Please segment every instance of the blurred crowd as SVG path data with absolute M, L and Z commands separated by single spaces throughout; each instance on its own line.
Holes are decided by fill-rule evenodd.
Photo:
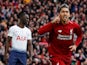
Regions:
M 6 42 L 7 34 L 9 27 L 10 27 L 17 24 L 18 20 L 17 14 L 21 11 L 23 10 L 25 12 L 29 15 L 29 21 L 26 26 L 31 29 L 32 33 L 33 41 L 32 39 L 33 43 L 34 51 L 33 62 L 31 63 L 29 63 L 29 59 L 27 59 L 27 65 L 51 65 L 51 63 L 49 59 L 49 54 L 47 50 L 47 46 L 48 46 L 47 40 L 49 37 L 49 33 L 47 33 L 43 35 L 38 35 L 37 31 L 39 27 L 42 27 L 40 26 L 44 25 L 49 22 L 55 17 L 58 15 L 60 5 L 64 3 L 68 4 L 70 8 L 70 12 L 71 14 L 70 18 L 73 22 L 77 22 L 81 27 L 83 34 L 83 39 L 79 46 L 80 47 L 78 47 L 76 52 L 73 52 L 72 57 L 72 61 L 71 65 L 87 65 L 87 0 L 31 0 L 31 3 L 25 5 L 23 2 L 23 0 L 0 0 L 0 65 L 5 65 L 4 62 L 4 58 L 5 46 Z M 8 56 L 9 58 L 9 53 Z M 76 39 L 76 36 L 75 37 Z

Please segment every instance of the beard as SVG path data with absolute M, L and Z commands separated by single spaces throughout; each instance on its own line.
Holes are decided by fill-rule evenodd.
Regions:
M 66 16 L 64 16 L 62 20 L 64 23 L 68 21 L 70 19 Z

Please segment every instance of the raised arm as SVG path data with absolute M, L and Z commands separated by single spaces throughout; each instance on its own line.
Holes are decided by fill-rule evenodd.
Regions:
M 60 21 L 60 17 L 58 16 L 56 16 L 53 20 L 40 28 L 39 28 L 38 32 L 39 34 L 43 34 L 47 32 L 50 32 L 52 30 L 53 26 L 53 24 L 61 22 Z
M 39 34 L 43 34 L 47 32 L 50 32 L 52 29 L 52 23 L 50 22 L 45 25 L 39 28 L 38 31 Z

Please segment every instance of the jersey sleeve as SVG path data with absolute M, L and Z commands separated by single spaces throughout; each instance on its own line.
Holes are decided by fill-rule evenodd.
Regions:
M 47 23 L 47 24 L 43 26 L 38 29 L 38 34 L 43 34 L 47 32 L 50 32 L 52 29 L 52 23 L 51 22 Z
M 13 27 L 10 27 L 8 31 L 8 36 L 13 37 L 13 31 L 14 31 Z
M 28 32 L 27 39 L 30 40 L 32 39 L 32 34 L 30 30 Z
M 77 46 L 81 43 L 82 39 L 82 32 L 81 28 L 78 24 L 74 24 L 76 25 L 74 31 L 74 32 L 77 36 L 77 38 L 75 42 L 75 43 Z

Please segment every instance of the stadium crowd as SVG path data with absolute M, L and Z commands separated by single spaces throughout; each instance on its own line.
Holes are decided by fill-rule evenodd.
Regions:
M 26 26 L 31 29 L 32 33 L 33 41 L 32 39 L 33 43 L 34 51 L 33 62 L 31 63 L 29 63 L 29 59 L 27 59 L 27 65 L 48 65 L 46 64 L 50 65 L 51 63 L 49 59 L 50 57 L 49 58 L 49 53 L 47 51 L 47 45 L 48 47 L 47 38 L 49 37 L 49 33 L 47 33 L 43 35 L 38 35 L 37 31 L 40 26 L 41 28 L 41 26 L 46 24 L 46 23 L 51 21 L 52 19 L 58 15 L 59 8 L 61 4 L 66 3 L 68 4 L 70 8 L 70 12 L 71 14 L 70 18 L 73 22 L 77 22 L 81 27 L 83 34 L 83 39 L 76 52 L 73 52 L 72 57 L 72 61 L 71 65 L 77 65 L 75 64 L 80 65 L 80 64 L 84 65 L 87 65 L 87 0 L 32 0 L 31 3 L 25 5 L 23 2 L 23 0 L 0 0 L 0 65 L 5 65 L 4 62 L 4 58 L 5 46 L 6 42 L 7 34 L 9 27 L 11 27 L 13 25 L 17 24 L 18 20 L 17 14 L 21 11 L 23 10 L 25 12 L 29 15 L 29 21 Z M 8 56 L 9 58 L 9 53 Z M 75 37 L 76 39 L 76 36 Z M 10 51 L 10 48 L 9 49 Z

